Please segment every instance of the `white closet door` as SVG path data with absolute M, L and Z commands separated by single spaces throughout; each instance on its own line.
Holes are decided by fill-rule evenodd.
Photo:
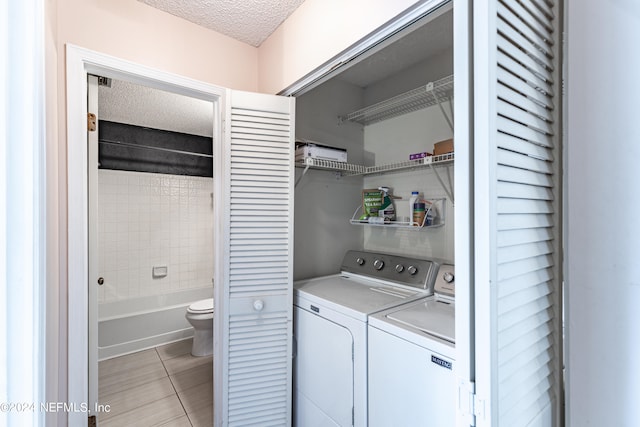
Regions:
M 559 113 L 561 34 L 558 5 L 550 0 L 490 0 L 474 4 L 474 64 L 475 268 L 475 322 L 476 422 L 478 426 L 502 426 L 559 425 L 562 416 L 561 231 L 561 162 Z
M 222 372 L 215 372 L 216 425 L 241 426 L 255 425 L 284 426 L 291 424 L 292 312 L 294 157 L 294 98 L 288 98 L 228 90 L 225 117 L 225 139 L 222 152 L 222 161 L 215 164 L 223 169 L 223 185 L 215 187 L 224 192 L 223 220 L 220 229 L 222 238 L 217 247 L 224 251 L 224 261 L 216 275 L 222 282 L 216 282 L 216 357 L 222 357 Z

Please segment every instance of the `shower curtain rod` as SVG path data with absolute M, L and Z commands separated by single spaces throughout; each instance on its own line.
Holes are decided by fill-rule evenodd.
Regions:
M 116 141 L 103 139 L 99 139 L 99 143 L 103 144 L 123 146 L 127 147 L 143 149 L 154 150 L 174 153 L 195 156 L 200 157 L 213 158 L 213 155 L 210 154 L 198 153 L 187 151 L 165 148 L 159 147 L 155 147 L 144 145 L 133 144 L 120 141 Z

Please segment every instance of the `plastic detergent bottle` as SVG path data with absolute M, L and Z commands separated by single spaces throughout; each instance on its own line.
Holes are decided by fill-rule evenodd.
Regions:
M 413 224 L 420 227 L 424 225 L 425 221 L 425 212 L 426 206 L 424 202 L 419 200 L 414 205 L 413 215 L 412 220 L 413 218 Z
M 395 211 L 395 207 L 392 199 L 389 195 L 389 187 L 379 187 L 378 189 L 383 192 L 383 200 L 382 205 L 378 212 L 378 217 L 383 217 L 385 222 L 390 221 L 395 221 L 396 217 Z
M 413 220 L 412 219 L 414 211 L 414 205 L 417 201 L 419 198 L 419 192 L 414 190 L 411 194 L 409 201 L 409 217 L 411 222 Z

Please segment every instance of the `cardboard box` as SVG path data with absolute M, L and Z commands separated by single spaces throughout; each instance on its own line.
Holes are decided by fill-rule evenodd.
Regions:
M 454 151 L 454 148 L 453 139 L 447 139 L 449 140 L 445 140 L 438 142 L 437 141 L 434 145 L 434 153 L 433 151 L 434 156 L 440 155 L 452 152 Z

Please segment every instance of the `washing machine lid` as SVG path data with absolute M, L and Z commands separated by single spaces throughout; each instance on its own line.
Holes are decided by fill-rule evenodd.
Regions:
M 188 311 L 192 313 L 204 313 L 213 312 L 214 306 L 214 302 L 213 298 L 208 298 L 210 299 L 205 299 L 197 301 L 193 303 L 188 307 Z
M 455 306 L 451 301 L 443 300 L 437 298 L 433 298 L 419 304 L 412 304 L 405 308 L 394 311 L 386 315 L 387 318 L 445 340 L 455 344 Z
M 410 289 L 379 281 L 364 279 L 359 276 L 339 275 L 333 275 L 307 280 L 299 281 L 294 284 L 294 292 L 297 298 L 302 298 L 313 303 L 324 306 L 354 317 L 361 317 L 373 313 L 426 296 L 426 292 L 416 289 Z

